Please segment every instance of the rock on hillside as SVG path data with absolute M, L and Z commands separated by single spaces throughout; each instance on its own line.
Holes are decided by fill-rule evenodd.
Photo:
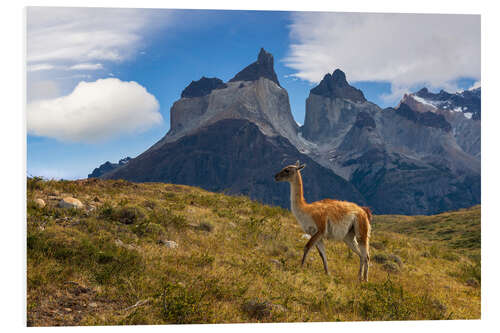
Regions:
M 84 206 L 81 202 L 81 201 L 75 198 L 71 197 L 64 197 L 58 204 L 59 207 L 64 208 L 83 208 Z

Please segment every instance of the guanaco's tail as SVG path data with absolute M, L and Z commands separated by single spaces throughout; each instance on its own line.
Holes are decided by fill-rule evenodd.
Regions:
M 368 217 L 369 222 L 371 223 L 373 215 L 370 208 L 365 206 L 360 207 L 365 211 Z

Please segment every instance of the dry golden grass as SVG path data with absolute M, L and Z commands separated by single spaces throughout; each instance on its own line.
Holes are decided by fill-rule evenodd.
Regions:
M 185 186 L 155 183 L 139 184 L 122 181 L 85 180 L 81 181 L 47 181 L 28 179 L 28 302 L 28 325 L 33 326 L 62 325 L 110 325 L 133 324 L 344 321 L 375 320 L 466 319 L 480 318 L 480 268 L 477 248 L 451 246 L 449 241 L 395 227 L 407 217 L 377 216 L 374 222 L 369 283 L 361 284 L 356 280 L 360 260 L 354 255 L 350 255 L 344 243 L 326 243 L 331 276 L 324 275 L 319 255 L 312 252 L 303 270 L 298 267 L 306 240 L 290 212 L 281 208 L 262 205 L 245 197 L 236 197 Z M 68 194 L 80 199 L 87 207 L 82 210 L 69 210 L 55 207 L 58 198 Z M 465 213 L 478 220 L 479 209 L 449 214 L 446 227 L 453 228 L 453 220 L 462 221 Z M 48 203 L 45 208 L 38 208 L 33 201 L 40 197 Z M 163 241 L 176 241 L 178 248 L 169 248 Z

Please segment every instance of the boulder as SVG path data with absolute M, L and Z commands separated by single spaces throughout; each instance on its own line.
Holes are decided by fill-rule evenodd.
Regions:
M 178 248 L 178 243 L 174 241 L 166 240 L 160 240 L 159 243 L 166 246 L 167 247 L 173 249 Z
M 242 304 L 242 309 L 249 317 L 261 320 L 271 315 L 271 312 L 287 312 L 287 309 L 283 306 L 278 304 L 274 304 L 268 301 L 253 300 L 249 300 Z
M 396 263 L 388 261 L 389 262 L 385 262 L 382 267 L 383 270 L 389 273 L 398 273 L 400 272 L 400 268 Z
M 45 201 L 42 199 L 39 198 L 35 199 L 35 204 L 40 208 L 44 208 L 46 205 Z
M 72 197 L 64 197 L 63 199 L 59 201 L 58 206 L 61 208 L 71 208 L 80 209 L 84 207 L 80 200 L 77 199 Z

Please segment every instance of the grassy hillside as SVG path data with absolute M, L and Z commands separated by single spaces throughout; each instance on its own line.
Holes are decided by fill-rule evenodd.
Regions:
M 306 240 L 290 212 L 280 208 L 262 205 L 245 197 L 228 196 L 191 187 L 156 183 L 139 184 L 122 181 L 85 180 L 81 181 L 47 181 L 28 179 L 27 261 L 28 326 L 64 325 L 110 325 L 133 324 L 267 322 L 444 319 L 480 318 L 480 283 L 479 242 L 470 245 L 467 221 L 472 224 L 473 233 L 479 233 L 479 208 L 427 217 L 376 216 L 373 226 L 370 283 L 360 284 L 357 280 L 359 258 L 349 253 L 345 244 L 328 242 L 326 246 L 331 275 L 325 276 L 318 252 L 312 252 L 303 270 L 298 267 Z M 85 204 L 84 209 L 65 209 L 56 207 L 59 200 L 69 194 Z M 48 204 L 42 209 L 34 201 L 40 197 Z M 457 234 L 463 242 L 456 242 Z
M 414 216 L 388 215 L 376 216 L 372 224 L 379 230 L 395 232 L 432 241 L 436 240 L 441 242 L 454 249 L 461 250 L 460 253 L 471 255 L 480 255 L 481 239 L 481 225 L 480 221 L 481 213 L 481 206 L 477 205 L 467 209 L 462 209 L 431 216 Z

